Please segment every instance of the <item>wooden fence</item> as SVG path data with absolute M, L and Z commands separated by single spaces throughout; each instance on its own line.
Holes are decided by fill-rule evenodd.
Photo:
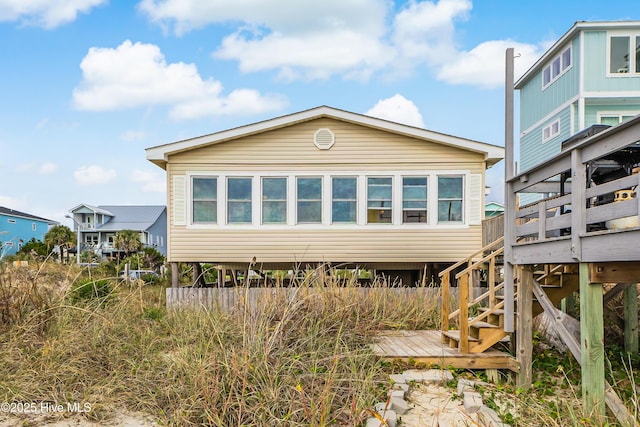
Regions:
M 267 306 L 271 304 L 285 304 L 294 302 L 302 299 L 330 293 L 338 296 L 345 301 L 361 301 L 371 297 L 387 299 L 390 303 L 394 302 L 422 299 L 426 302 L 433 302 L 434 306 L 440 303 L 440 288 L 426 287 L 400 287 L 396 288 L 384 287 L 288 287 L 254 288 L 239 287 L 231 288 L 201 288 L 180 287 L 166 289 L 166 305 L 168 309 L 185 308 L 205 308 L 231 311 L 235 309 L 247 308 L 253 312 L 257 307 Z

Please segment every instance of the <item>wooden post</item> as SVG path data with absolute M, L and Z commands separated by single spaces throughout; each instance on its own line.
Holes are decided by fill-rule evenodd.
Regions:
M 533 272 L 529 266 L 524 266 L 519 268 L 520 278 L 520 282 L 518 286 L 517 311 L 518 319 L 516 326 L 516 357 L 519 364 L 519 370 L 517 378 L 517 387 L 529 388 L 532 382 L 533 324 L 533 313 L 532 309 L 533 299 Z
M 512 245 L 515 241 L 516 230 L 515 225 L 515 215 L 517 207 L 517 202 L 511 181 L 515 175 L 515 168 L 514 155 L 515 151 L 514 142 L 514 48 L 507 48 L 505 54 L 505 203 L 504 226 L 504 328 L 506 332 L 514 332 L 514 286 L 513 275 L 514 265 Z
M 596 416 L 602 419 L 605 414 L 605 387 L 604 364 L 604 336 L 603 313 L 603 293 L 602 284 L 590 283 L 588 263 L 580 263 L 579 271 L 580 291 L 580 316 L 581 338 L 582 397 L 584 414 L 588 417 Z
M 218 287 L 220 288 L 224 288 L 226 285 L 226 269 L 223 267 L 221 267 L 218 271 Z
M 624 290 L 624 334 L 625 352 L 630 353 L 637 354 L 639 349 L 638 324 L 637 284 L 633 284 Z
M 199 262 L 195 262 L 191 264 L 193 268 L 192 277 L 192 286 L 195 287 L 203 287 L 204 283 L 204 279 L 201 265 Z
M 174 289 L 175 288 L 179 287 L 179 263 L 175 262 L 171 262 L 171 285 Z
M 449 317 L 450 295 L 450 279 L 451 273 L 444 274 L 441 279 L 441 331 L 447 331 L 449 328 Z M 448 338 L 443 335 L 442 333 L 441 337 L 442 343 L 448 342 Z
M 459 348 L 460 353 L 465 354 L 469 354 L 469 343 L 468 336 L 469 332 L 468 319 L 469 285 L 469 279 L 471 274 L 470 272 L 464 274 L 460 277 L 458 282 L 459 302 L 459 339 L 460 337 Z

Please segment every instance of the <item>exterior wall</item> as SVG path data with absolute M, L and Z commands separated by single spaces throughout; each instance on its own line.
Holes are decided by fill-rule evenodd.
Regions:
M 585 121 L 587 127 L 591 125 L 600 123 L 599 116 L 603 114 L 640 114 L 640 102 L 635 104 L 619 105 L 611 105 L 610 103 L 604 104 L 594 104 L 590 103 L 585 106 Z
M 12 255 L 19 251 L 22 243 L 26 242 L 34 238 L 37 240 L 43 241 L 49 227 L 48 223 L 29 218 L 23 218 L 7 215 L 0 215 L 0 242 L 3 242 L 0 246 L 0 258 L 4 255 Z
M 621 97 L 626 96 L 625 92 L 634 91 L 637 93 L 640 89 L 640 74 L 635 75 L 632 73 L 615 76 L 607 76 L 607 59 L 608 51 L 607 47 L 608 39 L 607 30 L 601 30 L 599 31 L 583 31 L 584 37 L 585 50 L 588 54 L 585 57 L 584 64 L 585 68 L 584 77 L 584 92 L 619 92 Z M 627 34 L 629 31 L 617 32 L 611 34 Z M 634 31 L 640 34 L 640 27 Z
M 562 110 L 537 126 L 531 129 L 520 138 L 520 171 L 525 171 L 541 163 L 557 154 L 561 151 L 561 142 L 573 134 L 571 126 L 572 121 L 571 106 L 568 106 Z M 547 141 L 543 142 L 543 128 L 554 122 L 554 121 L 560 119 L 560 130 L 559 134 Z
M 232 141 L 208 146 L 171 156 L 167 168 L 169 235 L 168 261 L 173 262 L 188 262 L 192 261 L 248 264 L 255 256 L 257 263 L 326 262 L 372 263 L 407 263 L 452 262 L 468 255 L 481 247 L 481 225 L 460 224 L 450 225 L 404 224 L 344 224 L 258 225 L 260 221 L 245 225 L 189 225 L 189 213 L 185 214 L 187 225 L 176 225 L 174 215 L 175 192 L 174 177 L 187 177 L 191 174 L 271 175 L 282 176 L 286 174 L 342 175 L 422 173 L 455 173 L 465 176 L 465 195 L 470 191 L 469 176 L 474 173 L 482 178 L 477 194 L 478 215 L 481 219 L 484 202 L 484 160 L 482 154 L 394 134 L 338 120 L 322 118 Z M 319 150 L 313 143 L 313 135 L 320 128 L 329 128 L 335 134 L 335 144 L 330 150 Z M 367 211 L 359 191 L 358 209 Z M 466 218 L 470 215 L 467 196 L 465 202 Z M 187 186 L 186 209 L 189 209 L 189 191 Z M 332 197 L 325 188 L 323 198 Z M 296 204 L 290 193 L 288 202 Z M 394 195 L 394 210 L 399 208 Z
M 152 242 L 149 242 L 149 246 L 153 247 L 159 252 L 166 257 L 167 253 L 167 214 L 165 210 L 155 223 L 146 231 L 152 235 Z

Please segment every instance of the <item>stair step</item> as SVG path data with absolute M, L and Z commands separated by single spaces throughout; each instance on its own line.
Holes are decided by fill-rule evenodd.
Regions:
M 495 328 L 499 328 L 499 326 L 488 322 L 479 321 L 469 326 L 472 328 L 489 328 L 493 329 Z
M 446 331 L 443 331 L 442 334 L 454 341 L 459 342 L 460 338 L 460 331 L 458 330 L 450 330 Z M 470 336 L 469 336 L 468 340 L 470 341 L 468 342 L 475 342 L 479 341 L 479 340 Z

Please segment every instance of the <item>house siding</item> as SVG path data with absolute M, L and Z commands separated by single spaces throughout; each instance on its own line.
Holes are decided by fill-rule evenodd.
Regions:
M 570 136 L 572 135 L 571 122 L 571 105 L 567 107 L 521 137 L 520 142 L 520 171 L 525 171 L 541 163 L 557 154 L 561 151 L 561 143 Z M 560 131 L 558 135 L 551 139 L 543 143 L 542 132 L 543 128 L 558 119 L 560 120 Z
M 584 31 L 585 43 L 585 51 L 589 53 L 585 57 L 585 63 L 584 88 L 585 92 L 621 92 L 620 96 L 624 96 L 624 91 L 634 91 L 637 93 L 640 89 L 640 75 L 635 76 L 631 73 L 620 76 L 607 76 L 607 31 Z
M 598 114 L 607 113 L 640 113 L 640 102 L 639 104 L 625 105 L 612 105 L 608 104 L 604 105 L 600 104 L 590 104 L 585 107 L 585 120 L 587 127 L 593 124 L 599 123 Z
M 248 263 L 255 256 L 258 263 L 311 262 L 402 263 L 453 262 L 481 248 L 481 225 L 471 225 L 410 227 L 389 225 L 349 226 L 294 226 L 275 229 L 267 226 L 195 228 L 175 225 L 173 212 L 174 200 L 173 177 L 193 173 L 246 173 L 250 175 L 269 173 L 366 174 L 370 172 L 463 171 L 469 174 L 484 174 L 485 164 L 483 154 L 392 133 L 335 119 L 321 118 L 266 132 L 199 148 L 170 156 L 167 168 L 169 235 L 169 262 L 191 262 Z M 335 134 L 335 143 L 330 150 L 319 150 L 313 143 L 313 135 L 320 128 L 329 128 Z M 483 193 L 479 207 L 485 206 Z
M 0 246 L 0 256 L 5 255 L 11 255 L 17 253 L 20 249 L 22 245 L 32 239 L 43 241 L 46 234 L 49 228 L 49 223 L 35 219 L 29 218 L 24 218 L 8 215 L 4 215 L 0 214 L 0 242 L 3 242 Z M 33 229 L 35 223 L 35 230 Z

